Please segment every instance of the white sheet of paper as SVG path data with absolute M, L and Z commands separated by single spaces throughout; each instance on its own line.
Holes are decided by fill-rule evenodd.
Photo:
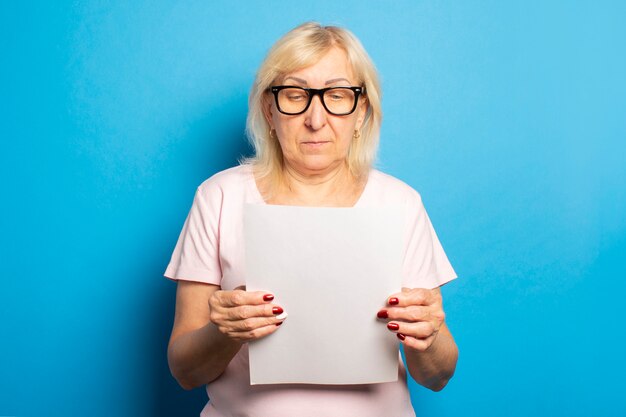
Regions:
M 246 287 L 248 291 L 268 291 L 275 295 L 274 303 L 283 307 L 288 316 L 280 328 L 271 335 L 249 344 L 251 384 L 290 383 L 335 384 L 356 384 L 388 382 L 398 380 L 398 340 L 376 316 L 377 311 L 385 306 L 386 297 L 401 289 L 403 218 L 400 208 L 318 208 L 266 205 L 249 205 L 245 207 L 244 222 L 246 261 Z

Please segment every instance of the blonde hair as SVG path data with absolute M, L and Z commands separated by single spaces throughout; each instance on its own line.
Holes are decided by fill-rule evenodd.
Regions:
M 365 98 L 369 102 L 358 140 L 352 140 L 348 154 L 347 162 L 349 170 L 355 177 L 360 178 L 369 172 L 375 160 L 378 147 L 380 126 L 382 117 L 380 84 L 375 66 L 360 42 L 349 30 L 334 26 L 323 26 L 314 22 L 307 22 L 295 28 L 286 34 L 273 45 L 258 71 L 249 98 L 249 110 L 247 120 L 247 131 L 248 137 L 255 150 L 255 155 L 243 161 L 251 164 L 259 177 L 280 181 L 282 176 L 283 160 L 282 150 L 275 135 L 270 135 L 270 126 L 264 114 L 264 106 L 269 105 L 270 95 L 268 88 L 288 73 L 316 64 L 332 47 L 338 47 L 345 52 L 358 84 L 365 87 Z

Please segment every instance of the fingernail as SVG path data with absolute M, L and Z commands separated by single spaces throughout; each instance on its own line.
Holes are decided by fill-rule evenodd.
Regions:
M 272 310 L 273 314 L 278 315 L 282 313 L 283 313 L 284 310 L 281 307 L 277 306 L 276 306 L 272 308 Z
M 387 324 L 388 329 L 391 330 L 399 330 L 399 325 L 397 323 L 393 323 L 391 322 Z
M 279 321 L 281 322 L 276 323 L 276 326 L 279 326 L 283 324 L 283 321 Z
M 388 303 L 391 305 L 395 305 L 399 304 L 399 302 L 398 298 L 394 297 L 393 297 L 389 299 Z
M 266 294 L 263 296 L 263 300 L 266 301 L 272 301 L 274 298 L 275 297 L 271 294 Z
M 387 310 L 383 310 L 385 309 L 381 310 L 377 313 L 377 317 L 381 319 L 385 319 L 388 318 L 388 314 Z
M 400 339 L 402 341 L 404 341 L 406 337 L 405 336 L 404 334 L 398 333 L 396 334 L 399 340 Z
M 283 320 L 287 317 L 287 313 L 285 312 L 283 312 L 283 313 L 277 316 L 276 315 L 276 319 Z

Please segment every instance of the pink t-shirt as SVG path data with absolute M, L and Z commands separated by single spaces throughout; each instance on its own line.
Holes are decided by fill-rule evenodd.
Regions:
M 296 416 L 378 417 L 383 416 L 406 417 L 415 416 L 410 401 L 404 366 L 399 358 L 399 377 L 397 382 L 361 385 L 334 386 L 298 384 L 250 385 L 247 344 L 243 346 L 219 378 L 206 386 L 209 400 L 200 417 L 253 416 L 289 417 Z M 243 209 L 246 204 L 265 204 L 258 190 L 250 166 L 242 165 L 218 173 L 201 184 L 196 193 L 192 207 L 186 220 L 165 274 L 169 279 L 194 281 L 217 285 L 226 291 L 245 284 L 243 232 Z M 402 273 L 402 286 L 412 288 L 435 288 L 457 277 L 441 246 L 417 192 L 401 181 L 376 170 L 371 170 L 365 189 L 354 207 L 379 206 L 404 206 L 406 229 Z

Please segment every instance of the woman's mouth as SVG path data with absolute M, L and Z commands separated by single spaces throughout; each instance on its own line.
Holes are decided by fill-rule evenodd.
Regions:
M 315 148 L 320 147 L 326 144 L 330 143 L 330 141 L 318 140 L 320 141 L 307 141 L 301 142 L 301 144 L 306 146 Z

